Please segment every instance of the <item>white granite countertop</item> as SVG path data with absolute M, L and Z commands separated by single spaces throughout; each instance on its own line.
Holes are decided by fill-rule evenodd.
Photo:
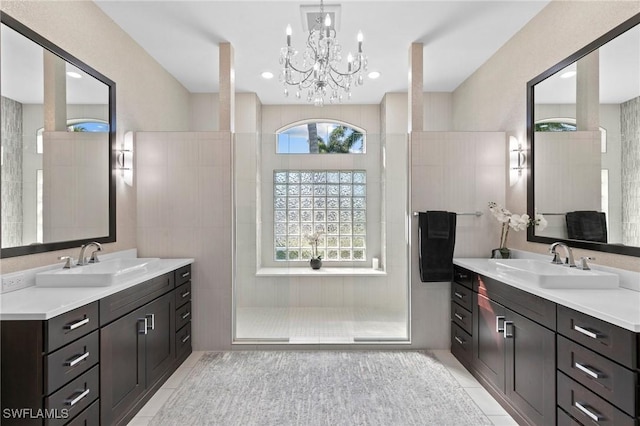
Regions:
M 499 281 L 543 298 L 634 332 L 640 332 L 640 292 L 626 288 L 606 289 L 554 289 L 542 288 L 528 281 L 498 272 L 494 263 L 488 259 L 470 258 L 454 259 L 454 264 Z
M 155 268 L 125 281 L 108 286 L 100 287 L 75 287 L 53 288 L 32 286 L 0 295 L 0 320 L 46 320 L 131 287 L 184 266 L 191 264 L 195 260 L 186 258 L 187 259 L 161 259 Z

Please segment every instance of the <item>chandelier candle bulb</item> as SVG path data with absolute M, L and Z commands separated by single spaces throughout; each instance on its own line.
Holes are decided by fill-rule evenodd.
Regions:
M 292 29 L 290 25 L 287 25 L 286 30 L 287 42 L 287 46 L 290 47 L 291 45 L 291 41 Z

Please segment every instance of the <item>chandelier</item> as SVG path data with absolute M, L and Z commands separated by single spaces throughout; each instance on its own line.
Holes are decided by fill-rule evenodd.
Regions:
M 289 96 L 289 86 L 295 87 L 295 95 L 299 100 L 305 90 L 307 101 L 317 106 L 323 106 L 327 97 L 330 103 L 340 102 L 351 97 L 351 87 L 362 85 L 364 81 L 363 74 L 367 69 L 367 59 L 362 51 L 363 33 L 358 31 L 357 40 L 357 52 L 354 57 L 350 52 L 347 56 L 346 70 L 342 63 L 342 48 L 336 38 L 337 33 L 332 27 L 332 22 L 329 13 L 325 15 L 323 0 L 320 1 L 320 14 L 314 26 L 309 31 L 305 49 L 300 59 L 298 51 L 291 47 L 291 40 L 292 30 L 289 24 L 286 29 L 286 38 L 287 46 L 281 49 L 280 62 L 283 68 L 279 78 L 284 86 L 284 95 Z

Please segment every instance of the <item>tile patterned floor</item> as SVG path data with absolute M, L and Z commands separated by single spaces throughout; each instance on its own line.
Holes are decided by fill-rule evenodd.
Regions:
M 448 350 L 437 350 L 432 352 L 445 366 L 495 426 L 513 426 L 518 424 L 513 419 L 491 396 Z M 204 352 L 193 352 L 189 358 L 175 372 L 128 425 L 133 426 L 144 426 L 149 425 L 152 418 L 160 409 L 180 383 L 193 368 Z

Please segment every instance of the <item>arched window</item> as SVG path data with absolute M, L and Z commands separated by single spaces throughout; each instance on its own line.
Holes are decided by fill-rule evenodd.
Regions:
M 364 154 L 366 145 L 365 140 L 366 136 L 365 131 L 343 122 L 322 120 L 324 121 L 315 120 L 295 123 L 277 132 L 276 154 Z

